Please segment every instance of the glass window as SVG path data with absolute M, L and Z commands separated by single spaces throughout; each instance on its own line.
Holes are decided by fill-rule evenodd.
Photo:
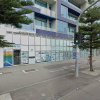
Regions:
M 51 51 L 51 46 L 47 46 L 47 50 L 50 51 Z
M 40 46 L 36 46 L 36 51 L 40 51 Z
M 42 38 L 41 36 L 41 45 L 46 45 L 46 38 Z
M 47 39 L 47 45 L 48 45 L 52 44 L 50 43 L 50 39 Z
M 49 10 L 51 10 L 51 5 L 49 5 Z
M 66 34 L 68 34 L 68 23 L 60 21 L 58 21 L 57 30 L 59 32 Z
M 35 19 L 35 23 L 37 26 L 41 26 L 46 27 L 47 25 L 46 21 L 38 19 Z
M 60 40 L 60 46 L 63 46 L 63 40 Z
M 43 2 L 36 0 L 35 1 L 35 3 L 40 6 L 43 7 L 47 8 L 47 3 L 46 3 L 42 1 Z
M 49 28 L 51 28 L 51 23 L 49 23 Z
M 69 1 L 67 0 L 62 0 L 67 3 Z
M 41 50 L 46 51 L 46 46 L 41 46 Z
M 66 41 L 68 40 L 64 40 L 64 46 L 66 46 Z
M 52 41 L 52 45 L 55 46 L 55 39 L 51 39 Z
M 34 22 L 28 25 L 24 24 L 22 24 L 22 29 L 33 30 L 34 30 Z M 29 13 L 31 14 L 27 14 L 25 15 L 29 17 L 27 18 L 31 18 L 29 19 L 34 20 L 34 13 Z
M 59 46 L 59 39 L 56 39 L 56 45 Z
M 68 16 L 68 8 L 62 5 L 61 6 L 61 17 L 67 18 Z

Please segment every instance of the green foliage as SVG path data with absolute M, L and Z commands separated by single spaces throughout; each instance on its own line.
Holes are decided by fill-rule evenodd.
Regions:
M 30 0 L 23 1 L 19 0 L 0 0 L 0 23 L 6 24 L 10 24 L 18 28 L 22 28 L 22 25 L 20 24 L 27 24 L 28 25 L 33 22 L 30 18 L 29 18 L 24 14 L 28 14 L 33 12 L 34 11 L 28 8 L 25 8 L 25 6 L 33 5 L 33 2 Z
M 7 42 L 6 39 L 5 41 L 3 36 L 0 36 L 0 47 L 13 47 L 13 45 L 14 43 Z
M 100 47 L 100 20 L 99 22 L 100 18 L 100 7 L 94 7 L 90 9 L 83 14 L 81 19 L 81 23 L 83 23 L 83 26 L 80 26 L 79 29 L 80 33 L 81 33 L 85 36 L 84 43 L 83 42 L 80 46 L 81 49 L 89 49 L 87 48 L 95 49 L 99 49 Z
M 92 4 L 94 1 L 95 0 L 88 0 L 89 4 Z

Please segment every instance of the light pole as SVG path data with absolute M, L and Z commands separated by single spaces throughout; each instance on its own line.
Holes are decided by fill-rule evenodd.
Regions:
M 76 55 L 75 68 L 75 77 L 78 77 L 79 72 L 78 63 L 78 54 L 79 48 L 77 44 L 76 46 Z M 100 1 L 100 0 L 97 0 L 89 6 L 82 12 L 81 13 L 79 17 L 78 18 L 77 23 L 76 32 L 79 32 L 79 22 L 81 17 L 83 13 L 94 5 L 98 2 Z

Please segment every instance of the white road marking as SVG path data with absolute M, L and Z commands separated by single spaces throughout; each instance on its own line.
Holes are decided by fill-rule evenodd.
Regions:
M 76 65 L 72 65 L 70 66 L 74 66 Z
M 64 67 L 64 69 L 69 69 L 66 67 Z
M 37 71 L 40 71 L 36 69 L 34 69 Z
M 66 70 L 64 69 L 66 68 L 62 69 L 51 71 L 49 72 L 54 72 Z M 66 69 L 68 69 L 67 67 Z
M 0 73 L 1 76 L 3 73 Z
M 22 70 L 22 72 L 26 73 L 25 70 Z
M 80 67 L 83 68 L 85 67 Z
M 46 94 L 42 93 L 41 94 L 42 96 L 46 96 Z
M 0 95 L 0 100 L 12 100 L 10 93 L 8 93 L 6 94 Z

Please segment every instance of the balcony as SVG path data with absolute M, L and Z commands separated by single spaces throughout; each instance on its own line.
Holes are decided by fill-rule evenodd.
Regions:
M 39 29 L 48 31 L 55 32 L 56 32 L 56 29 L 46 27 L 40 26 L 35 25 L 35 29 Z
M 40 6 L 36 4 L 35 3 L 35 7 L 40 9 L 40 13 L 50 16 L 56 18 L 56 12 L 54 11 L 52 11 L 46 8 Z
M 41 1 L 48 2 L 50 4 L 52 4 L 58 1 L 56 0 L 43 0 Z
M 68 4 L 74 7 L 80 11 L 81 11 L 81 9 L 74 5 L 69 2 L 68 3 Z
M 88 2 L 88 0 L 71 0 L 71 1 L 76 3 L 80 5 L 85 4 L 83 3 Z
M 73 18 L 69 17 L 68 18 L 68 19 L 73 21 L 76 22 L 78 21 Z

